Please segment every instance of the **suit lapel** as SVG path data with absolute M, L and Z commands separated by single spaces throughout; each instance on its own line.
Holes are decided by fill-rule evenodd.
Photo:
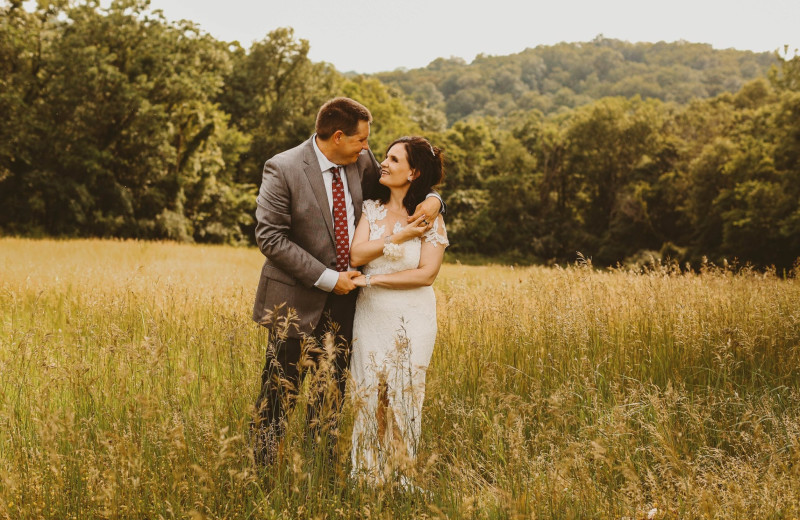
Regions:
M 314 151 L 313 145 L 309 139 L 305 148 L 304 159 L 304 170 L 326 224 L 331 239 L 335 245 L 333 222 L 322 174 L 319 168 L 319 164 Z
M 348 183 L 348 189 L 350 193 L 353 205 L 355 226 L 357 226 L 360 219 L 363 200 L 361 181 L 358 169 L 358 162 L 345 166 L 345 171 Z

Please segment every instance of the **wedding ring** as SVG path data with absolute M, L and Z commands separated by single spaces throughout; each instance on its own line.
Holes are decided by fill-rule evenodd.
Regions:
M 427 226 L 428 225 L 428 221 L 424 219 L 422 220 L 423 224 Z

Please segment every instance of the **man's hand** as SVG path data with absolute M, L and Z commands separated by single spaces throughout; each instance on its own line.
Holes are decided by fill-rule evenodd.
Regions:
M 356 288 L 356 286 L 352 279 L 362 274 L 358 271 L 346 271 L 344 272 L 340 272 L 338 280 L 333 290 L 334 293 L 341 295 L 347 294 L 351 291 Z
M 415 208 L 415 213 L 408 217 L 407 221 L 410 223 L 422 217 L 426 232 L 431 229 L 433 223 L 441 212 L 442 206 L 442 202 L 436 197 L 432 196 L 427 198 Z

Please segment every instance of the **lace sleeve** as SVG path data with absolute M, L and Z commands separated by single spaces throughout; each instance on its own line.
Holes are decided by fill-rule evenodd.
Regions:
M 379 203 L 374 200 L 367 199 L 363 201 L 362 207 L 362 211 L 363 215 L 367 218 L 369 222 L 375 222 L 375 220 L 381 218 L 379 214 L 380 212 Z
M 372 200 L 364 200 L 362 207 L 362 212 L 369 222 L 370 232 L 370 240 L 374 240 L 381 237 L 385 231 L 385 226 L 377 224 L 377 221 L 384 219 L 386 216 L 386 210 L 378 201 Z
M 432 228 L 427 232 L 423 235 L 426 243 L 431 243 L 435 248 L 440 244 L 446 247 L 450 244 L 446 236 L 446 231 L 443 220 L 441 220 L 442 235 L 439 232 L 439 226 L 440 218 L 437 218 L 434 222 Z

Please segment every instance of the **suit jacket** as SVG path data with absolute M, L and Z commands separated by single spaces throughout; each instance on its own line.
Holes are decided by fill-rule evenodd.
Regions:
M 253 311 L 253 320 L 268 327 L 278 323 L 292 308 L 297 314 L 296 326 L 289 329 L 289 337 L 296 337 L 311 333 L 321 317 L 326 300 L 330 294 L 313 286 L 327 267 L 335 270 L 336 257 L 333 221 L 319 164 L 312 143 L 313 138 L 268 160 L 263 169 L 262 182 L 257 200 L 255 236 L 259 247 L 266 258 L 260 276 Z M 380 168 L 372 153 L 368 151 L 361 154 L 357 162 L 346 166 L 345 173 L 355 213 L 356 225 L 360 219 L 364 192 L 372 194 L 378 183 Z

